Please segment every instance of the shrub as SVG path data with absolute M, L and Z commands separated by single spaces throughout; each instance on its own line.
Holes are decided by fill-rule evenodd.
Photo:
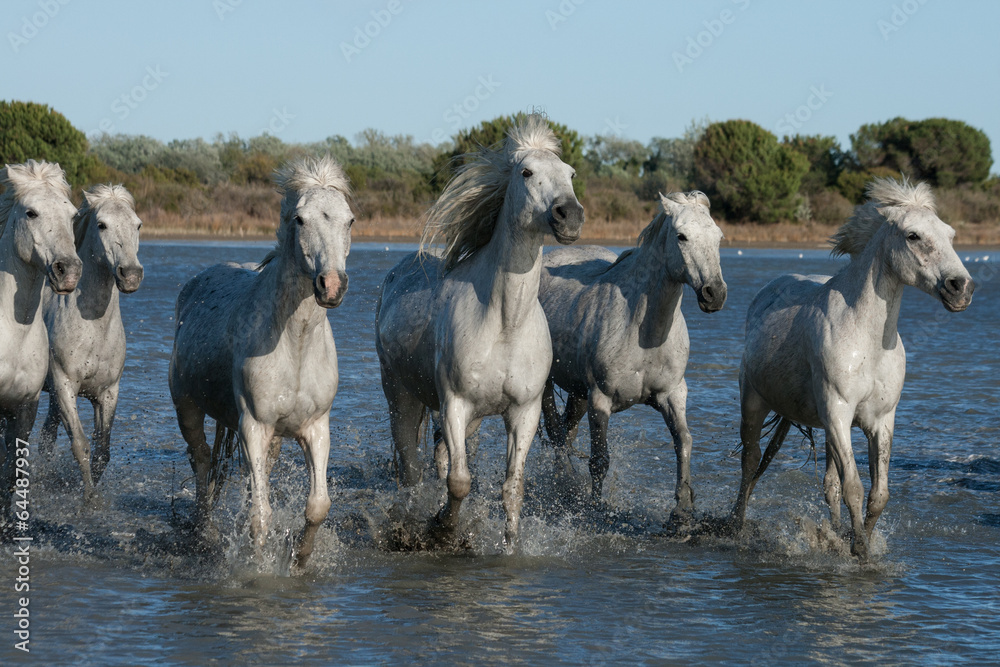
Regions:
M 64 116 L 45 105 L 30 102 L 10 101 L 0 101 L 0 163 L 22 163 L 29 159 L 57 162 L 66 173 L 68 181 L 75 187 L 87 184 L 90 171 L 99 167 L 98 161 L 87 155 L 88 143 L 84 134 L 73 126 Z
M 694 164 L 695 186 L 705 192 L 726 218 L 770 222 L 792 218 L 798 203 L 796 197 L 802 178 L 809 169 L 808 160 L 798 152 L 779 143 L 774 135 L 750 121 L 735 120 L 711 124 L 694 147 Z

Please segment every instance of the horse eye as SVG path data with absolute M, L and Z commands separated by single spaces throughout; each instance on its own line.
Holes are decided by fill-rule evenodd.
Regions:
M 26 214 L 27 217 L 33 219 L 38 217 L 38 213 L 35 211 L 31 209 L 27 209 Z
M 354 225 L 355 219 L 356 218 L 352 217 L 349 222 L 348 225 L 350 227 Z
M 688 240 L 685 234 L 681 233 L 680 232 L 677 236 L 678 241 L 681 242 L 685 242 Z
M 295 223 L 300 226 L 304 224 L 304 221 L 301 216 L 297 215 L 294 218 Z
M 106 230 L 107 228 L 107 224 L 103 222 L 99 222 L 98 225 L 97 224 L 99 230 Z
M 533 172 L 529 169 L 525 168 L 522 172 L 522 176 L 525 178 L 530 178 L 533 174 Z
M 920 239 L 920 235 L 915 232 L 910 232 L 907 236 L 907 240 L 912 241 L 919 241 Z

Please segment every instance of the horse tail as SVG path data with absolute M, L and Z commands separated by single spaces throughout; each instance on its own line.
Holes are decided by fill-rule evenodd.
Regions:
M 815 440 L 812 427 L 803 425 L 775 412 L 764 424 L 765 432 L 770 432 L 770 438 L 759 465 L 754 480 L 755 481 L 761 476 L 781 447 L 791 427 L 794 426 L 810 444 L 811 458 L 815 458 Z
M 230 463 L 237 453 L 238 432 L 225 426 L 220 421 L 216 426 L 216 430 L 212 453 L 212 458 L 209 476 L 209 485 L 210 492 L 209 505 L 214 506 L 229 474 Z

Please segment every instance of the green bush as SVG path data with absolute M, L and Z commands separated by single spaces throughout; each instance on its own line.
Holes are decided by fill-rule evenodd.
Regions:
M 714 210 L 719 210 L 727 219 L 772 222 L 793 218 L 799 202 L 796 198 L 802 179 L 809 169 L 809 162 L 803 155 L 785 145 L 780 144 L 774 135 L 752 122 L 743 120 L 734 120 L 709 125 L 695 146 L 693 157 L 695 186 L 702 190 L 711 198 Z
M 87 155 L 88 143 L 85 134 L 78 130 L 61 114 L 44 105 L 30 102 L 0 101 L 0 164 L 22 163 L 29 159 L 58 162 L 66 173 L 68 181 L 75 187 L 88 184 L 89 172 L 99 167 L 97 160 Z
M 990 142 L 985 133 L 961 121 L 940 118 L 912 121 L 898 117 L 883 123 L 865 124 L 851 138 L 852 148 L 858 167 L 865 169 L 884 167 L 906 175 L 914 180 L 924 180 L 937 187 L 954 187 L 958 185 L 983 183 L 988 177 L 992 161 Z
M 816 194 L 827 188 L 836 186 L 840 175 L 843 171 L 846 157 L 835 137 L 818 135 L 812 136 L 797 135 L 793 137 L 785 137 L 782 143 L 805 156 L 809 163 L 809 171 L 803 176 L 800 188 L 806 194 Z

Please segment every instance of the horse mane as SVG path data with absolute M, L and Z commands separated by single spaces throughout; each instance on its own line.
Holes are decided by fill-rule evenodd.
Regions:
M 707 196 L 703 192 L 695 190 L 690 192 L 676 192 L 661 196 L 659 210 L 652 221 L 640 232 L 635 247 L 623 251 L 611 266 L 615 266 L 624 259 L 643 247 L 650 246 L 659 235 L 666 222 L 674 217 L 667 210 L 664 199 L 686 207 L 700 205 L 710 209 L 710 202 Z
M 0 172 L 0 186 L 4 187 L 0 198 L 0 236 L 2 236 L 7 221 L 16 202 L 30 191 L 37 188 L 48 187 L 55 189 L 70 200 L 72 191 L 64 172 L 58 163 L 53 163 L 28 159 L 25 163 L 21 164 L 6 165 Z
M 506 194 L 513 166 L 522 152 L 533 150 L 545 150 L 559 157 L 561 150 L 560 144 L 543 115 L 535 113 L 529 115 L 509 129 L 502 145 L 493 147 L 481 147 L 478 151 L 462 156 L 468 161 L 458 169 L 428 213 L 420 244 L 419 255 L 425 255 L 428 246 L 442 240 L 444 244 L 445 268 L 449 270 L 487 244 L 493 235 Z
M 894 224 L 900 221 L 908 210 L 924 210 L 936 214 L 935 200 L 930 186 L 923 182 L 912 184 L 904 177 L 901 182 L 890 178 L 875 178 L 866 188 L 867 202 L 855 207 L 853 214 L 838 230 L 830 240 L 833 256 L 848 254 L 852 257 L 861 253 L 881 227 L 886 223 Z
M 295 206 L 300 195 L 306 190 L 318 188 L 339 191 L 349 202 L 352 197 L 349 180 L 340 164 L 328 154 L 317 158 L 305 156 L 286 163 L 274 171 L 273 180 L 278 191 L 282 195 L 281 210 L 281 219 L 277 232 L 278 241 L 274 249 L 268 253 L 258 266 L 258 271 L 280 254 L 283 242 L 282 231 Z
M 109 183 L 94 185 L 83 193 L 83 203 L 74 217 L 73 223 L 75 246 L 79 250 L 86 234 L 90 221 L 99 210 L 105 206 L 117 204 L 128 207 L 133 213 L 135 209 L 135 200 L 129 191 L 121 184 L 113 185 Z

